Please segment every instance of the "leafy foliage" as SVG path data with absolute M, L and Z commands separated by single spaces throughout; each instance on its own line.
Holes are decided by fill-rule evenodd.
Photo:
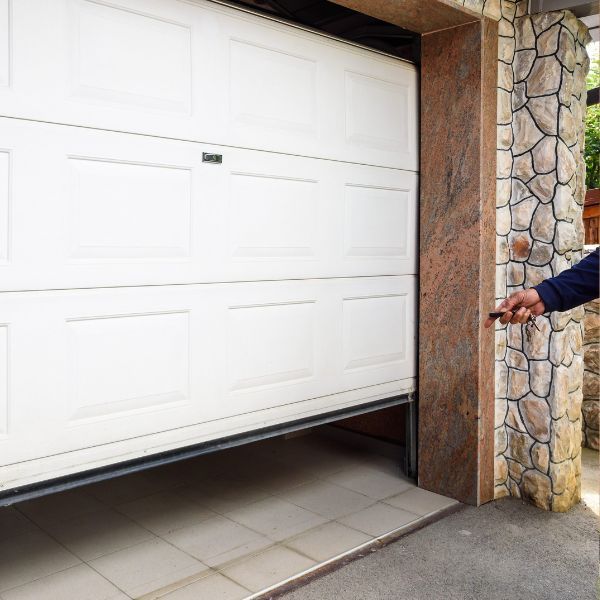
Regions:
M 586 118 L 585 141 L 586 185 L 587 189 L 600 188 L 600 103 L 587 108 Z M 588 89 L 592 89 L 600 86 L 600 58 L 592 61 L 586 81 Z
M 600 187 L 600 105 L 588 106 L 586 117 L 585 146 L 586 180 L 586 187 L 589 189 Z
M 591 61 L 590 68 L 586 77 L 586 86 L 588 90 L 598 87 L 600 84 L 600 58 L 595 58 L 597 59 Z

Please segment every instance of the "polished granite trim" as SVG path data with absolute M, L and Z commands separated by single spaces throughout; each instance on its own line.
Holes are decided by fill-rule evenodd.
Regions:
M 421 96 L 420 316 L 419 327 L 419 486 L 470 504 L 479 504 L 493 499 L 494 340 L 492 331 L 482 329 L 482 317 L 494 305 L 495 180 L 497 41 L 497 24 L 486 19 L 422 36 Z
M 456 6 L 452 0 L 403 0 L 333 0 L 335 3 L 378 19 L 418 33 L 427 33 L 457 26 L 479 20 L 481 16 L 462 7 Z

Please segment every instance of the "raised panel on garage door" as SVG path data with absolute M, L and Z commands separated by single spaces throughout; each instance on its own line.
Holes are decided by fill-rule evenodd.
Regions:
M 260 20 L 236 11 L 217 11 L 222 33 L 219 46 L 224 72 L 229 75 L 216 80 L 227 100 L 221 107 L 229 142 L 238 146 L 274 148 L 280 151 L 414 170 L 418 170 L 416 117 L 417 77 L 415 68 L 403 62 L 265 20 Z
M 415 274 L 415 249 L 417 175 L 410 172 L 246 150 L 219 147 L 132 135 L 0 118 L 0 133 L 5 150 L 0 151 L 0 290 L 18 290 L 282 279 Z M 223 152 L 223 165 L 202 163 L 202 151 Z
M 10 48 L 6 57 L 0 53 L 0 115 L 163 136 L 406 169 L 417 170 L 417 74 L 413 65 L 234 9 L 205 2 L 189 3 L 166 0 L 118 0 L 108 3 L 92 0 L 22 0 L 9 4 L 0 2 L 0 47 Z
M 142 436 L 180 429 L 179 442 L 190 441 L 189 427 L 204 422 L 203 434 L 218 432 L 223 435 L 233 432 L 237 421 L 248 414 L 268 411 L 271 419 L 281 412 L 282 421 L 302 413 L 305 401 L 311 403 L 312 409 L 330 410 L 350 397 L 363 402 L 376 393 L 369 390 L 385 384 L 390 395 L 406 387 L 396 383 L 415 377 L 414 322 L 414 276 L 320 280 L 38 292 L 4 293 L 0 310 L 0 372 L 9 383 L 8 391 L 0 389 L 0 457 L 7 464 Z

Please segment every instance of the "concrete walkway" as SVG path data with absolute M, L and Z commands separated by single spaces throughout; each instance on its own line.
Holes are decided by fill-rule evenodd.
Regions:
M 599 455 L 598 451 L 592 450 L 588 448 L 582 448 L 582 462 L 583 470 L 581 480 L 581 491 L 582 501 L 600 517 L 600 468 Z
M 477 508 L 468 507 L 342 568 L 285 595 L 286 600 L 501 600 L 508 599 L 549 600 L 571 598 L 595 600 L 598 571 L 598 549 L 597 516 L 582 503 L 567 514 L 547 513 L 515 499 L 506 499 Z

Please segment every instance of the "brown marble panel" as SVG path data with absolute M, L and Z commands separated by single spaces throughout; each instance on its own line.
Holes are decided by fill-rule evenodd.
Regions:
M 494 333 L 482 328 L 482 317 L 494 304 L 495 181 L 497 25 L 486 19 L 422 36 L 421 73 L 421 168 L 419 367 L 419 483 L 421 487 L 472 504 L 480 504 L 493 498 Z
M 335 3 L 412 31 L 419 33 L 431 32 L 453 27 L 481 19 L 481 15 L 470 11 L 462 7 L 458 7 L 452 0 L 333 0 Z
M 485 18 L 482 22 L 482 100 L 481 168 L 480 173 L 481 178 L 480 269 L 480 281 L 479 308 L 481 317 L 485 316 L 495 304 L 496 252 L 496 165 L 498 55 L 498 23 Z M 491 331 L 483 328 L 479 320 L 479 409 L 480 413 L 479 434 L 479 504 L 494 500 L 494 461 L 495 449 L 494 438 L 495 416 L 495 334 Z

